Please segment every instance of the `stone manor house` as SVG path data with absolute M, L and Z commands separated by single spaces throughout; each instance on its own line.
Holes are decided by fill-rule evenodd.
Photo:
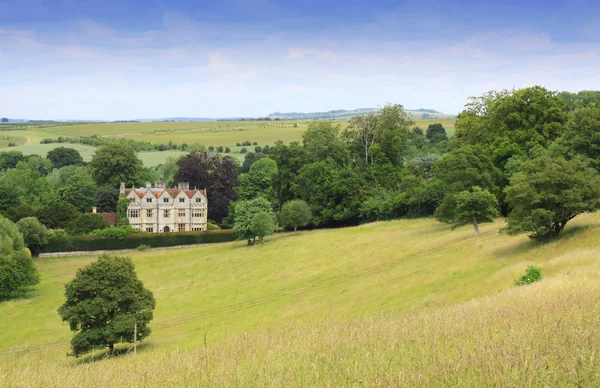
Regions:
M 136 188 L 126 189 L 125 184 L 121 183 L 120 193 L 130 201 L 127 214 L 131 226 L 141 231 L 152 233 L 194 231 L 205 231 L 207 227 L 207 199 L 206 190 L 190 189 L 188 182 L 179 182 L 176 189 L 165 188 L 162 181 L 156 181 L 154 188 L 148 181 L 145 188 Z

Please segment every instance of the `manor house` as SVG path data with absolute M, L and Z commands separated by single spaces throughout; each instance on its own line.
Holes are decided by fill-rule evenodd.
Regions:
M 126 189 L 125 184 L 121 183 L 120 193 L 130 201 L 127 213 L 130 225 L 134 228 L 149 233 L 196 231 L 205 231 L 207 227 L 207 199 L 206 190 L 190 189 L 188 182 L 179 182 L 176 189 L 165 188 L 162 181 L 157 181 L 153 188 L 148 181 L 145 188 L 136 188 Z

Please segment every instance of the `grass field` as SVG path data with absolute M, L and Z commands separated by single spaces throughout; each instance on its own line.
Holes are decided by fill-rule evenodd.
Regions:
M 136 252 L 132 254 L 139 276 L 157 298 L 153 332 L 134 358 L 132 354 L 104 360 L 101 352 L 79 361 L 65 357 L 71 333 L 55 312 L 63 300 L 64 284 L 74 277 L 76 270 L 95 259 L 88 257 L 37 260 L 43 280 L 26 299 L 0 303 L 0 386 L 120 386 L 408 386 L 558 386 L 597 386 L 600 382 L 598 358 L 600 313 L 600 213 L 576 217 L 560 240 L 542 246 L 528 240 L 526 236 L 512 237 L 497 233 L 505 222 L 482 225 L 482 234 L 475 238 L 470 226 L 453 230 L 430 219 L 382 222 L 351 228 L 284 234 L 268 237 L 266 245 L 249 247 L 240 242 L 170 251 Z M 542 266 L 546 279 L 532 286 L 516 287 L 513 282 L 531 262 Z

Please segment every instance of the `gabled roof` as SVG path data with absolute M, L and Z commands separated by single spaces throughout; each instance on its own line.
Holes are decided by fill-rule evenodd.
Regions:
M 109 225 L 117 225 L 118 221 L 118 213 L 95 213 L 97 214 L 103 218 Z
M 125 189 L 124 194 L 127 198 L 133 191 L 139 198 L 143 198 L 149 192 L 158 199 L 166 192 L 172 197 L 170 198 L 175 198 L 183 192 L 190 199 L 194 197 L 197 193 L 201 193 L 206 199 L 206 189 L 198 190 L 183 190 L 173 189 L 151 188 L 142 188 L 138 189 Z

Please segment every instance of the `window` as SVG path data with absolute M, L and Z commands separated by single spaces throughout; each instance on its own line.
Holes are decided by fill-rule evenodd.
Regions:
M 153 233 L 153 227 L 146 227 L 146 232 L 149 233 Z
M 192 214 L 192 217 L 196 218 L 200 218 L 203 217 L 203 213 L 205 213 L 201 210 L 194 210 Z
M 168 198 L 164 198 L 163 201 L 164 203 L 168 203 L 169 201 L 169 199 Z
M 186 229 L 186 225 L 184 224 L 178 224 L 178 231 L 181 232 L 185 231 Z
M 185 198 L 179 198 L 179 202 L 182 203 L 186 202 L 185 201 Z
M 192 231 L 202 231 L 202 227 L 192 227 Z
M 139 210 L 135 209 L 129 209 L 128 212 L 128 217 L 131 218 L 138 218 L 139 216 Z
M 202 203 L 201 198 L 196 198 L 195 201 L 197 203 L 201 203 L 201 201 Z
M 170 210 L 166 209 L 168 210 L 163 210 L 163 217 L 166 218 L 170 217 Z
M 185 217 L 186 215 L 186 209 L 178 209 L 178 216 L 181 217 Z
M 153 202 L 152 201 L 152 198 L 146 198 L 146 202 L 149 203 Z
M 149 217 L 153 217 L 153 209 L 146 209 L 146 216 Z
M 133 198 L 130 199 L 130 204 L 135 204 L 135 199 Z

